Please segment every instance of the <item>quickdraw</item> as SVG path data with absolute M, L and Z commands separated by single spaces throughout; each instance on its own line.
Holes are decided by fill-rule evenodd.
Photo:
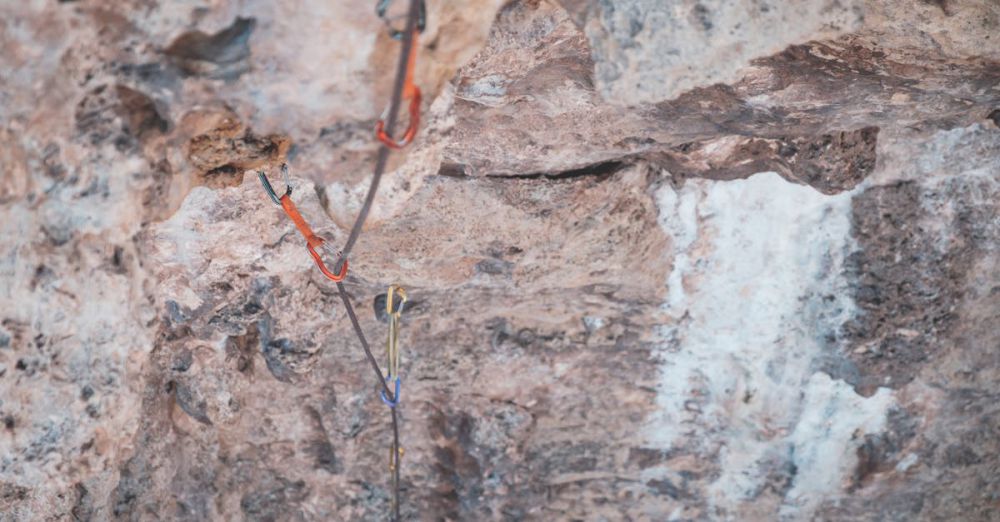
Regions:
M 419 0 L 418 17 L 411 43 L 407 61 L 402 97 L 409 100 L 409 125 L 399 140 L 394 139 L 385 128 L 385 121 L 389 113 L 389 106 L 385 109 L 376 124 L 375 129 L 376 137 L 386 146 L 393 149 L 402 149 L 411 143 L 417 132 L 420 122 L 421 90 L 413 83 L 413 77 L 418 45 L 418 35 L 423 32 L 426 22 L 426 6 L 424 0 Z M 385 15 L 392 0 L 379 0 L 376 9 L 378 16 L 384 20 L 389 27 L 390 36 L 395 39 L 400 39 L 403 33 L 390 25 L 390 21 Z
M 326 244 L 325 240 L 314 233 L 297 208 L 291 198 L 292 188 L 289 180 L 287 164 L 282 164 L 281 169 L 286 185 L 285 195 L 278 197 L 266 175 L 263 171 L 258 171 L 257 175 L 270 199 L 276 204 L 282 207 L 287 216 L 291 219 L 305 239 L 307 244 L 307 248 L 314 261 L 320 270 L 326 277 L 335 282 L 343 281 L 347 273 L 348 263 L 345 259 L 338 273 L 331 272 L 326 266 L 316 249 Z
M 384 173 L 390 149 L 399 149 L 411 143 L 416 133 L 420 119 L 421 91 L 413 84 L 413 74 L 417 45 L 417 37 L 426 25 L 426 7 L 423 0 L 410 0 L 405 32 L 389 27 L 392 38 L 404 41 L 392 97 L 389 105 L 376 125 L 376 137 L 386 146 L 379 149 L 372 180 L 367 194 L 342 251 L 337 253 L 336 274 L 328 270 L 316 248 L 326 246 L 325 240 L 315 234 L 291 200 L 292 189 L 289 178 L 287 165 L 282 164 L 281 170 L 286 186 L 285 193 L 279 197 L 263 171 L 256 172 L 260 181 L 272 202 L 281 207 L 305 238 L 310 254 L 323 274 L 334 282 L 349 318 L 368 361 L 378 378 L 381 400 L 390 407 L 393 435 L 389 464 L 393 490 L 391 519 L 397 522 L 400 518 L 400 459 L 403 453 L 399 440 L 399 422 L 398 407 L 400 402 L 401 382 L 398 371 L 399 356 L 398 345 L 399 318 L 406 300 L 406 292 L 397 285 L 390 286 L 387 296 L 387 311 L 390 319 L 389 336 L 387 342 L 388 375 L 383 374 L 372 352 L 343 282 L 348 270 L 347 258 L 360 235 L 365 221 L 373 203 L 381 178 Z M 404 98 L 409 100 L 409 125 L 399 142 L 391 138 L 395 124 L 395 117 Z M 390 21 L 385 15 L 392 0 L 378 0 L 375 11 L 388 25 Z
M 398 339 L 400 315 L 407 299 L 407 294 L 401 286 L 391 284 L 386 295 L 386 311 L 388 318 L 388 334 L 386 343 L 387 371 L 385 380 L 387 384 L 394 383 L 395 391 L 393 395 L 393 400 L 389 400 L 384 391 L 380 391 L 380 395 L 384 403 L 393 409 L 398 405 L 400 398 L 401 383 L 399 373 L 399 354 Z M 398 305 L 394 307 L 394 302 L 398 296 Z
M 407 294 L 401 286 L 393 284 L 389 286 L 386 296 L 386 311 L 388 318 L 388 332 L 386 344 L 386 354 L 387 362 L 386 383 L 393 381 L 396 386 L 391 401 L 384 392 L 380 391 L 382 401 L 393 410 L 393 418 L 395 419 L 396 408 L 400 403 L 401 383 L 399 372 L 399 346 L 398 341 L 400 316 L 407 299 Z M 393 510 L 398 509 L 399 475 L 398 471 L 403 451 L 399 444 L 398 437 L 394 437 L 390 450 L 390 454 L 388 466 L 393 479 L 394 488 L 393 505 Z

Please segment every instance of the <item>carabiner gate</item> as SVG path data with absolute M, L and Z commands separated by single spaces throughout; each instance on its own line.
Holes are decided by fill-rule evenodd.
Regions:
M 386 16 L 389 8 L 393 0 L 379 0 L 376 4 L 376 13 L 378 17 L 384 21 L 387 26 L 390 37 L 396 40 L 401 40 L 405 32 L 394 28 L 390 25 L 391 18 Z M 426 7 L 425 0 L 420 0 L 418 7 L 418 14 L 416 30 L 422 33 L 426 27 Z
M 278 206 L 282 206 L 280 197 L 276 193 L 274 189 L 266 175 L 263 171 L 258 170 L 257 175 L 264 189 L 272 201 Z M 290 196 L 292 192 L 292 188 L 290 183 L 287 164 L 281 164 L 281 170 L 286 186 L 286 190 L 284 196 Z
M 407 298 L 406 292 L 401 286 L 393 284 L 389 286 L 386 296 L 386 311 L 389 323 L 386 345 L 387 367 L 386 384 L 395 381 L 395 391 L 391 401 L 386 396 L 383 389 L 379 391 L 384 403 L 394 409 L 398 404 L 401 384 L 399 373 L 399 349 L 398 340 L 400 315 Z
M 426 8 L 423 0 L 419 4 L 419 12 L 418 23 L 413 36 L 409 54 L 407 58 L 406 74 L 404 80 L 402 98 L 409 99 L 408 111 L 409 115 L 408 127 L 398 141 L 385 131 L 385 120 L 388 116 L 389 106 L 385 109 L 376 124 L 375 131 L 377 139 L 391 149 L 402 149 L 411 143 L 416 135 L 420 122 L 420 110 L 422 94 L 419 88 L 413 83 L 413 77 L 418 45 L 418 38 L 424 28 L 426 13 Z M 385 20 L 385 13 L 391 0 L 380 0 L 377 5 L 377 13 Z M 402 33 L 390 28 L 394 39 L 400 39 Z
M 382 115 L 376 124 L 375 130 L 377 139 L 389 148 L 397 150 L 404 148 L 411 143 L 415 136 L 419 127 L 420 119 L 421 92 L 418 87 L 412 85 L 412 91 L 408 110 L 409 114 L 409 124 L 401 139 L 396 140 L 387 134 L 384 129 L 385 123 L 385 119 L 388 112 L 388 106 Z

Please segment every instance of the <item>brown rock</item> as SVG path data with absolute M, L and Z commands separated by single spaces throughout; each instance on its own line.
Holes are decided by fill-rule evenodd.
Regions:
M 991 520 L 997 508 L 999 337 L 1000 111 L 1000 7 L 990 0 L 855 2 L 500 0 L 430 2 L 416 70 L 425 124 L 412 147 L 393 156 L 344 285 L 379 360 L 385 327 L 378 312 L 387 284 L 401 283 L 411 296 L 402 318 L 402 510 L 406 520 Z M 155 0 L 132 0 L 110 7 L 86 1 L 0 4 L 0 426 L 0 510 L 5 520 L 372 520 L 387 518 L 389 418 L 334 285 L 318 273 L 297 230 L 263 193 L 253 172 L 291 164 L 294 201 L 317 232 L 335 247 L 343 243 L 366 191 L 377 148 L 371 130 L 388 97 L 400 43 L 388 37 L 371 1 L 219 2 L 200 8 Z

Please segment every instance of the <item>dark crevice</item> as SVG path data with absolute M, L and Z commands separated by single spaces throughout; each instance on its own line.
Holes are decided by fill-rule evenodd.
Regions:
M 442 162 L 436 175 L 441 176 L 457 178 L 465 178 L 470 177 L 468 165 L 458 163 L 446 162 Z
M 166 54 L 180 59 L 204 61 L 220 64 L 232 63 L 247 59 L 250 55 L 248 40 L 256 25 L 256 19 L 238 17 L 230 26 L 217 33 L 209 35 L 199 31 L 188 32 L 175 39 L 165 50 Z
M 238 18 L 230 26 L 217 33 L 210 35 L 197 30 L 184 33 L 175 39 L 164 51 L 174 64 L 186 75 L 197 75 L 229 81 L 236 79 L 250 69 L 249 60 L 251 53 L 249 39 L 254 30 L 257 21 L 253 18 Z
M 988 114 L 987 118 L 991 120 L 996 127 L 1000 128 L 1000 109 L 996 109 Z
M 314 190 L 317 197 L 319 201 L 321 207 L 326 215 L 332 220 L 335 219 L 330 210 L 330 201 L 325 189 L 325 186 L 317 182 L 314 186 Z
M 514 179 L 532 179 L 565 180 L 586 177 L 597 177 L 602 180 L 607 178 L 631 165 L 630 162 L 615 160 L 588 165 L 577 169 L 555 172 L 547 172 L 524 174 L 505 175 L 501 174 L 489 174 L 485 176 L 491 178 Z
M 221 166 L 214 168 L 206 172 L 206 176 L 213 176 L 222 175 L 231 176 L 237 174 L 238 170 L 236 167 L 231 164 L 226 164 Z

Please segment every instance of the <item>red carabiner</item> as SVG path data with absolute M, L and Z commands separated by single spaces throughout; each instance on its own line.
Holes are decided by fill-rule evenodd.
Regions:
M 402 149 L 411 143 L 417 132 L 420 121 L 421 91 L 413 82 L 413 72 L 418 44 L 419 32 L 415 30 L 407 64 L 407 70 L 402 94 L 404 99 L 409 99 L 409 124 L 401 139 L 397 141 L 385 132 L 385 120 L 388 110 L 388 106 L 376 124 L 375 129 L 377 139 L 391 149 Z
M 345 258 L 340 272 L 335 274 L 328 269 L 319 254 L 316 252 L 315 247 L 321 246 L 325 240 L 319 236 L 315 235 L 308 224 L 301 215 L 292 201 L 289 194 L 285 193 L 279 200 L 284 211 L 295 224 L 306 240 L 308 249 L 316 264 L 321 271 L 326 277 L 335 282 L 342 282 L 346 276 L 348 268 L 348 262 Z
M 384 117 L 377 121 L 375 129 L 378 140 L 389 148 L 398 150 L 403 148 L 410 144 L 416 135 L 420 119 L 421 94 L 420 89 L 414 86 L 413 93 L 410 97 L 409 110 L 410 121 L 408 126 L 401 139 L 397 141 L 387 134 L 384 129 Z

